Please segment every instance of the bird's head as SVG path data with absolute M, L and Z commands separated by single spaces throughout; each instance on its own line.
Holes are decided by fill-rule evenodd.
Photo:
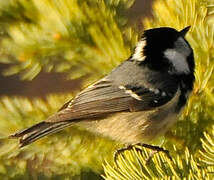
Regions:
M 156 70 L 166 70 L 170 73 L 180 75 L 185 74 L 189 74 L 194 72 L 194 62 L 193 51 L 191 47 L 187 41 L 186 42 L 185 36 L 188 31 L 190 27 L 189 26 L 180 31 L 174 30 L 176 29 L 166 27 L 150 29 L 145 31 L 141 39 L 136 46 L 134 54 L 132 55 L 132 59 L 139 62 L 143 62 L 147 64 L 152 68 Z

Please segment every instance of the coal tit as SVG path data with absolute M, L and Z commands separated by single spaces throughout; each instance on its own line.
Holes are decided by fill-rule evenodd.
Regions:
M 146 30 L 143 34 L 134 51 L 131 57 L 117 67 L 105 77 L 88 87 L 81 92 L 73 99 L 64 105 L 58 112 L 51 116 L 46 120 L 26 129 L 11 135 L 10 138 L 20 138 L 20 148 L 31 143 L 42 137 L 56 132 L 68 126 L 77 125 L 81 126 L 94 133 L 107 137 L 125 144 L 150 143 L 156 138 L 164 134 L 176 121 L 177 117 L 186 103 L 190 93 L 192 91 L 195 78 L 194 73 L 195 66 L 194 62 L 193 51 L 191 47 L 184 37 L 190 27 L 187 27 L 180 31 L 167 27 L 163 27 Z

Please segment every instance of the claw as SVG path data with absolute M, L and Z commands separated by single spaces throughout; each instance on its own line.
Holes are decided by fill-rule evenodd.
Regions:
M 151 149 L 152 151 L 146 161 L 147 161 L 147 163 L 151 160 L 154 155 L 155 154 L 159 152 L 163 152 L 170 160 L 172 160 L 172 156 L 171 158 L 169 151 L 164 149 L 164 148 L 157 146 L 147 144 L 137 143 L 139 144 L 135 144 L 135 146 L 139 146 L 144 147 L 148 149 Z
M 118 156 L 120 154 L 127 150 L 131 150 L 132 149 L 134 145 L 129 145 L 125 147 L 118 150 L 116 150 L 116 152 L 114 154 L 114 162 L 117 162 Z
M 142 149 L 136 146 L 146 147 L 145 148 L 152 150 L 152 151 L 149 156 L 146 160 L 146 164 L 150 163 L 149 162 L 156 153 L 161 152 L 165 153 L 167 157 L 171 160 L 172 160 L 172 156 L 171 158 L 169 151 L 162 148 L 162 147 L 150 145 L 149 144 L 137 143 L 138 144 L 129 145 L 116 151 L 114 154 L 114 161 L 117 165 L 118 155 L 120 154 L 127 150 L 131 150 L 133 147 L 137 150 L 141 152 L 142 152 Z

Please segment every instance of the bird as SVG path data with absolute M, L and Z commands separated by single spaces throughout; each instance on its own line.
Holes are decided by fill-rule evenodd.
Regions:
M 174 125 L 185 106 L 193 88 L 195 78 L 194 74 L 195 66 L 193 50 L 185 37 L 190 28 L 190 25 L 179 31 L 170 27 L 159 27 L 145 30 L 139 40 L 130 57 L 125 60 L 108 74 L 83 90 L 75 97 L 68 102 L 64 104 L 60 110 L 43 121 L 30 127 L 10 135 L 9 138 L 15 138 L 19 139 L 19 148 L 23 147 L 43 137 L 57 132 L 69 126 L 77 125 L 82 127 L 96 135 L 106 137 L 126 145 L 138 144 L 139 143 L 150 144 L 157 138 L 163 135 Z

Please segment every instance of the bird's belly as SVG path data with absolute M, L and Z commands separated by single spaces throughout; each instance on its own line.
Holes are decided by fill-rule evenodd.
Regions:
M 150 143 L 157 138 L 162 135 L 176 122 L 178 114 L 176 111 L 177 102 L 181 91 L 178 91 L 173 99 L 168 103 L 160 107 L 153 110 L 134 112 L 123 112 L 115 113 L 106 117 L 95 120 L 85 120 L 79 123 L 84 127 L 91 132 L 101 134 L 99 135 L 105 136 L 125 144 L 132 144 L 141 142 L 142 143 Z
M 91 132 L 99 134 L 103 136 L 107 137 L 125 144 L 132 144 L 141 142 L 142 143 L 149 143 L 161 135 L 166 131 L 173 125 L 177 118 L 175 114 L 169 114 L 161 113 L 157 111 L 155 112 L 149 111 L 145 113 L 145 112 L 127 112 L 119 113 L 106 117 L 108 118 L 92 121 L 91 120 L 82 122 L 81 125 Z

